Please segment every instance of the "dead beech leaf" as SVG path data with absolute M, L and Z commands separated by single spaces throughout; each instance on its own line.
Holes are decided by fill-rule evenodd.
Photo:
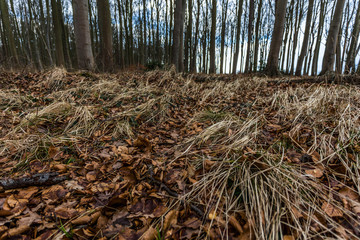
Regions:
M 13 215 L 13 213 L 11 211 L 0 209 L 0 217 L 4 217 Z
M 29 226 L 33 223 L 41 223 L 42 221 L 41 216 L 36 213 L 32 212 L 31 213 L 30 211 L 28 216 L 22 216 L 19 220 L 18 222 L 19 226 L 24 226 L 22 225 Z
M 229 221 L 229 222 L 239 233 L 243 233 L 244 231 L 240 224 L 234 216 L 230 216 Z
M 86 215 L 81 217 L 80 217 L 73 220 L 70 222 L 74 225 L 82 225 L 86 224 L 91 221 L 91 216 Z
M 68 192 L 65 188 L 60 185 L 54 185 L 49 188 L 44 190 L 42 194 L 42 198 L 47 200 L 56 201 L 65 197 Z
M 333 217 L 342 217 L 343 215 L 342 211 L 331 204 L 327 202 L 324 202 L 321 208 L 322 208 L 322 209 L 328 216 Z
M 316 178 L 321 178 L 323 175 L 323 171 L 317 168 L 313 169 L 305 170 L 306 174 L 310 175 Z
M 76 217 L 77 211 L 75 209 L 71 208 L 69 208 L 57 207 L 55 210 L 56 216 L 62 219 L 69 219 L 74 217 L 75 215 Z
M 157 235 L 157 229 L 153 228 L 155 227 L 150 226 L 146 232 L 142 235 L 140 239 L 147 240 L 152 240 L 156 239 Z
M 146 152 L 148 152 L 152 151 L 152 147 L 151 143 L 148 139 L 143 136 L 138 136 L 138 138 L 133 142 L 133 146 L 137 147 L 143 150 L 144 148 Z
M 54 160 L 58 160 L 61 152 L 60 149 L 60 147 L 58 147 L 50 146 L 48 150 L 48 154 L 50 158 Z
M 32 186 L 34 187 L 30 187 L 25 189 L 21 189 L 19 193 L 17 194 L 17 198 L 25 199 L 29 199 L 31 196 L 39 190 L 38 187 Z
M 265 127 L 270 131 L 273 132 L 277 132 L 281 130 L 282 128 L 282 126 L 275 124 L 269 124 Z
M 178 211 L 174 210 L 169 211 L 165 217 L 163 228 L 163 231 L 166 232 L 170 225 L 175 225 L 177 222 L 178 215 Z
M 4 239 L 12 238 L 13 237 L 21 234 L 25 232 L 30 230 L 30 226 L 26 225 L 23 225 L 16 228 L 13 228 L 3 234 L 0 238 L 1 240 Z
M 54 164 L 54 169 L 61 173 L 63 173 L 67 171 L 67 166 L 64 164 L 56 164 L 55 166 Z
M 359 197 L 359 196 L 355 191 L 348 187 L 343 187 L 343 188 L 339 190 L 340 196 L 341 194 L 343 198 L 344 197 L 354 201 L 357 201 Z
M 65 182 L 65 185 L 67 189 L 72 190 L 84 190 L 84 187 L 80 186 L 82 185 L 79 185 L 77 181 L 73 180 L 69 180 Z
M 86 179 L 91 182 L 94 181 L 96 181 L 96 172 L 94 171 L 90 171 L 92 172 L 88 172 L 86 175 Z
M 202 224 L 200 220 L 197 218 L 193 217 L 189 219 L 184 222 L 183 225 L 187 227 L 187 228 L 198 229 L 201 225 Z
M 305 217 L 303 215 L 296 207 L 292 206 L 291 210 L 295 217 L 299 219 L 300 218 Z

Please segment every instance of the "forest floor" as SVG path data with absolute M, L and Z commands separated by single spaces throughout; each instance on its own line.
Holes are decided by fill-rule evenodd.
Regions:
M 223 76 L 191 75 L 183 76 L 171 71 L 156 71 L 143 73 L 125 72 L 117 74 L 69 73 L 59 68 L 43 73 L 0 73 L 0 187 L 0 239 L 140 239 L 288 239 L 360 239 L 360 88 L 356 85 L 284 81 L 257 76 Z M 44 183 L 37 182 L 40 175 Z

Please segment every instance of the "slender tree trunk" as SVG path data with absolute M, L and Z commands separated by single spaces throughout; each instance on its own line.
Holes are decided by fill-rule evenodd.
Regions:
M 97 0 L 98 12 L 98 20 L 100 36 L 101 54 L 101 66 L 102 70 L 109 71 L 113 70 L 113 44 L 112 35 L 111 22 L 110 9 L 109 0 Z
M 184 22 L 185 18 L 186 2 L 188 0 L 182 0 L 182 9 L 180 17 L 181 17 L 180 26 L 181 31 L 180 34 L 180 38 L 179 55 L 179 70 L 180 72 L 184 72 Z
M 238 3 L 237 23 L 237 27 L 235 41 L 235 46 L 236 44 L 235 51 L 233 61 L 233 66 L 232 73 L 235 74 L 236 74 L 238 60 L 239 56 L 240 48 L 240 42 L 241 24 L 241 20 L 243 8 L 242 10 L 243 2 L 243 0 L 239 0 Z
M 336 45 L 336 51 L 335 55 L 336 59 L 335 64 L 335 71 L 337 74 L 341 74 L 342 72 L 341 54 L 341 47 L 340 45 L 342 37 L 342 27 L 340 26 L 339 34 L 338 35 L 338 39 Z
M 292 53 L 291 65 L 290 70 L 290 74 L 293 75 L 294 73 L 295 59 L 297 46 L 298 40 L 298 35 L 300 27 L 301 21 L 303 14 L 303 7 L 304 1 L 299 2 L 297 2 L 296 16 L 295 29 L 293 46 Z M 300 3 L 301 3 L 303 4 L 301 5 Z M 311 1 L 313 0 L 309 0 Z
M 334 64 L 335 60 L 336 46 L 338 38 L 343 12 L 345 0 L 337 0 L 337 2 L 334 14 L 331 22 L 329 31 L 327 39 L 325 51 L 323 59 L 322 71 L 321 71 L 320 75 L 322 75 L 330 71 L 333 71 Z
M 224 61 L 225 43 L 226 29 L 226 25 L 228 6 L 228 0 L 223 0 L 222 3 L 222 19 L 221 36 L 221 44 L 220 61 L 220 73 L 223 73 L 224 71 Z
M 64 51 L 62 38 L 63 34 L 59 14 L 61 14 L 61 13 L 58 8 L 58 4 L 56 0 L 51 0 L 52 13 L 53 21 L 53 25 L 55 37 L 55 48 L 56 48 L 55 52 L 56 58 L 56 62 L 57 66 L 61 66 L 64 67 L 65 65 Z
M 63 43 L 64 55 L 66 61 L 64 62 L 67 64 L 67 68 L 72 68 L 72 63 L 70 53 L 69 34 L 69 30 L 68 26 L 65 26 L 64 15 L 63 17 L 62 1 L 60 0 L 57 2 L 58 6 L 59 14 L 61 29 L 62 27 L 62 39 Z
M 184 66 L 184 70 L 187 71 L 189 70 L 189 59 L 191 58 L 190 54 L 191 56 L 192 42 L 191 44 L 192 36 L 192 14 L 193 2 L 192 0 L 188 0 L 188 22 L 186 31 L 185 44 L 185 53 Z
M 210 45 L 210 66 L 209 73 L 216 73 L 216 62 L 215 64 L 216 58 L 216 31 L 217 13 L 217 2 L 216 0 L 212 0 L 211 18 L 212 22 L 211 26 Z
M 174 22 L 173 40 L 172 57 L 172 64 L 175 66 L 176 70 L 181 72 L 182 68 L 181 65 L 181 52 L 183 48 L 183 43 L 182 39 L 184 22 L 183 16 L 183 1 L 186 1 L 184 0 L 175 0 Z
M 300 76 L 302 71 L 303 66 L 303 62 L 306 54 L 308 50 L 309 39 L 310 35 L 310 28 L 312 19 L 314 4 L 314 0 L 309 0 L 308 10 L 307 15 L 305 30 L 302 48 L 301 49 L 300 55 L 297 62 L 296 71 L 295 75 Z
M 73 0 L 73 13 L 77 14 L 73 14 L 74 22 L 74 28 L 76 45 L 76 49 L 78 65 L 79 69 L 94 70 L 94 61 L 91 43 L 90 31 L 88 13 L 88 0 Z
M 195 35 L 194 42 L 193 51 L 191 59 L 190 68 L 190 72 L 196 72 L 196 62 L 197 52 L 198 40 L 199 34 L 200 16 L 200 6 L 201 8 L 200 0 L 197 0 L 197 13 L 196 18 Z
M 13 63 L 17 64 L 19 63 L 18 54 L 16 48 L 13 32 L 10 22 L 10 18 L 8 8 L 7 1 L 5 0 L 0 0 L 0 6 L 2 21 L 5 34 L 5 35 L 7 38 L 10 52 Z
M 345 73 L 354 73 L 355 71 L 355 62 L 356 52 L 356 48 L 358 44 L 359 33 L 360 29 L 360 2 L 359 0 L 355 21 L 353 28 L 349 50 L 347 54 L 347 56 L 345 68 Z
M 318 65 L 319 53 L 322 35 L 324 27 L 325 17 L 327 5 L 327 0 L 321 0 L 320 10 L 319 19 L 318 29 L 315 47 L 313 59 L 312 64 L 312 75 L 317 75 L 318 73 Z
M 250 71 L 251 71 L 252 67 L 251 60 L 251 52 L 253 36 L 253 29 L 254 13 L 255 9 L 254 2 L 256 1 L 250 1 L 249 8 L 249 15 L 248 30 L 248 34 L 247 49 L 245 67 L 245 71 L 246 73 Z
M 258 69 L 258 60 L 259 48 L 259 44 L 260 26 L 261 22 L 262 8 L 263 0 L 259 0 L 257 13 L 257 17 L 255 31 L 255 42 L 254 59 L 254 66 L 253 70 L 255 73 Z
M 283 36 L 285 19 L 286 11 L 287 0 L 278 0 L 276 6 L 275 16 L 275 20 L 271 43 L 270 48 L 270 50 L 267 63 L 267 70 L 268 74 L 273 75 L 278 75 L 279 73 L 278 62 L 279 64 L 279 54 L 280 48 L 282 44 L 282 40 Z
M 142 1 L 143 5 L 143 29 L 144 27 L 143 32 L 143 57 L 144 55 L 143 61 L 143 63 L 144 65 L 147 61 L 147 37 L 146 20 L 147 22 L 146 17 L 146 0 L 144 0 Z

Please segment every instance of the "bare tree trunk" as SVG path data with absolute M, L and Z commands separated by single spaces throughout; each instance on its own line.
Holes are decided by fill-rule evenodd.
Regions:
M 298 40 L 298 35 L 300 27 L 301 21 L 303 14 L 303 7 L 304 1 L 302 0 L 301 2 L 297 2 L 296 14 L 295 29 L 293 46 L 292 53 L 291 65 L 290 70 L 290 74 L 293 75 L 294 73 L 294 69 L 296 52 Z M 313 0 L 309 0 L 311 1 Z
M 249 8 L 249 15 L 248 30 L 248 34 L 247 49 L 245 67 L 245 71 L 246 73 L 250 71 L 249 70 L 251 71 L 252 67 L 251 60 L 251 52 L 253 36 L 253 29 L 254 13 L 255 9 L 254 2 L 256 1 L 250 1 Z
M 142 62 L 143 62 L 144 65 L 147 61 L 147 34 L 146 30 L 147 32 L 146 25 L 146 0 L 141 1 L 143 2 L 143 29 L 144 27 L 143 32 L 143 55 L 144 57 Z
M 340 45 L 342 37 L 341 31 L 342 32 L 341 26 L 339 31 L 338 38 L 336 45 L 336 50 L 335 55 L 336 59 L 335 64 L 335 71 L 337 74 L 341 74 L 342 70 L 341 55 L 341 47 Z
M 302 48 L 301 49 L 300 55 L 298 59 L 295 75 L 300 76 L 302 71 L 304 59 L 306 54 L 308 50 L 309 39 L 310 35 L 310 27 L 312 19 L 314 4 L 314 0 L 309 0 L 308 10 L 307 15 L 305 30 Z
M 110 9 L 109 0 L 97 0 L 98 12 L 98 22 L 100 35 L 101 55 L 101 69 L 106 71 L 110 71 L 113 70 L 113 44 L 112 35 L 111 22 Z
M 64 51 L 62 38 L 63 34 L 61 25 L 60 20 L 59 12 L 61 14 L 58 9 L 58 4 L 56 0 L 51 0 L 52 13 L 53 21 L 53 25 L 55 37 L 55 48 L 56 48 L 55 52 L 56 58 L 56 62 L 57 66 L 63 66 L 64 68 L 65 64 Z
M 233 61 L 233 66 L 232 73 L 235 74 L 236 74 L 237 65 L 239 56 L 240 48 L 240 42 L 241 24 L 241 20 L 243 8 L 242 10 L 243 2 L 243 0 L 239 0 L 238 3 L 237 23 L 237 28 L 235 42 L 236 45 L 235 50 Z
M 182 11 L 180 17 L 181 17 L 180 26 L 181 31 L 180 36 L 179 57 L 179 71 L 182 72 L 184 71 L 184 24 L 185 16 L 186 4 L 187 0 L 182 0 Z
M 188 0 L 189 4 L 188 5 L 188 20 L 186 32 L 185 43 L 185 51 L 184 66 L 184 70 L 187 72 L 189 69 L 189 59 L 191 58 L 190 54 L 191 56 L 192 42 L 191 44 L 192 36 L 192 12 L 193 2 L 192 0 Z
M 313 60 L 312 63 L 312 75 L 317 75 L 318 73 L 318 65 L 319 53 L 321 42 L 322 35 L 324 27 L 325 18 L 327 5 L 327 0 L 321 0 L 320 10 L 319 19 L 318 29 L 315 47 Z
M 279 54 L 280 48 L 282 44 L 282 41 L 284 29 L 284 25 L 286 12 L 287 0 L 278 0 L 276 6 L 275 16 L 275 20 L 271 43 L 270 48 L 270 50 L 267 63 L 267 67 L 266 71 L 271 75 L 278 75 L 279 73 L 278 62 L 279 64 Z
M 180 62 L 182 62 L 182 58 L 180 57 L 184 54 L 181 53 L 183 49 L 183 42 L 182 40 L 183 36 L 184 19 L 183 15 L 184 9 L 183 10 L 184 3 L 182 2 L 186 0 L 175 0 L 174 22 L 173 40 L 172 57 L 172 64 L 175 66 L 176 70 L 181 72 L 183 64 Z
M 76 49 L 78 65 L 79 69 L 94 70 L 94 61 L 91 43 L 90 31 L 88 13 L 88 0 L 73 0 L 73 13 L 77 14 L 73 14 L 74 22 L 74 28 L 76 45 Z
M 322 70 L 320 74 L 321 75 L 333 70 L 335 60 L 336 46 L 338 39 L 338 38 L 343 12 L 345 0 L 337 0 L 337 2 L 333 18 L 331 22 L 330 27 L 328 34 L 325 51 L 323 61 Z
M 201 8 L 200 0 L 197 0 L 197 13 L 196 18 L 195 35 L 194 42 L 193 51 L 191 59 L 190 68 L 190 72 L 196 72 L 196 62 L 197 52 L 198 40 L 199 34 L 200 16 L 200 6 Z
M 2 21 L 5 34 L 6 38 L 7 37 L 10 53 L 14 63 L 17 64 L 19 63 L 18 55 L 17 52 L 12 28 L 10 22 L 10 18 L 8 8 L 8 4 L 7 6 L 6 0 L 0 0 L 0 6 Z
M 211 18 L 212 22 L 211 26 L 210 45 L 210 66 L 209 73 L 216 73 L 216 66 L 215 62 L 216 54 L 216 31 L 217 13 L 217 2 L 216 0 L 212 0 Z
M 255 31 L 255 43 L 254 58 L 254 62 L 253 67 L 254 65 L 253 71 L 256 72 L 258 67 L 258 61 L 259 47 L 259 43 L 260 27 L 262 11 L 262 8 L 263 0 L 259 0 L 257 13 L 257 17 Z
M 226 27 L 226 23 L 228 7 L 228 0 L 223 0 L 222 3 L 222 18 L 221 35 L 221 44 L 220 61 L 220 73 L 223 73 L 224 71 L 224 55 L 225 41 Z
M 360 29 L 360 0 L 359 3 L 357 10 L 355 21 L 353 28 L 349 50 L 347 54 L 347 56 L 345 68 L 345 73 L 354 73 L 355 71 L 355 62 L 356 52 L 356 48 L 358 44 L 359 33 Z

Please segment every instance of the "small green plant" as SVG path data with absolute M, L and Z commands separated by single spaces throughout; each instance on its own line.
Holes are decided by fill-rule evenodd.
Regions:
M 161 232 L 159 228 L 158 227 L 156 228 L 157 232 L 156 240 L 163 240 L 164 239 Z
M 69 231 L 67 230 L 66 229 L 64 225 L 62 223 L 60 219 L 60 226 L 58 227 L 60 231 L 62 231 L 65 235 L 67 238 L 72 239 L 73 239 L 73 234 L 72 229 L 71 227 Z

